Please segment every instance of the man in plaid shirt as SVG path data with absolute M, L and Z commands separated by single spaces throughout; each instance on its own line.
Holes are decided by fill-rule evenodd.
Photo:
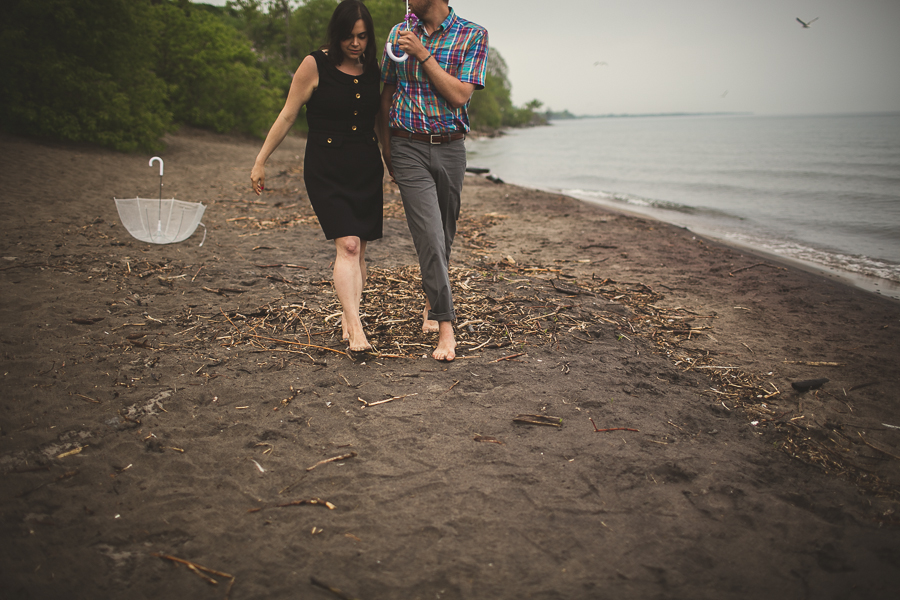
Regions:
M 439 332 L 438 345 L 432 356 L 437 360 L 452 361 L 455 357 L 454 310 L 448 270 L 450 253 L 460 209 L 460 198 L 466 165 L 465 134 L 470 130 L 467 107 L 473 91 L 484 88 L 488 47 L 487 30 L 457 16 L 446 0 L 410 0 L 409 8 L 419 19 L 417 26 L 408 32 L 403 24 L 396 25 L 388 37 L 396 52 L 398 48 L 410 56 L 405 62 L 395 62 L 385 55 L 382 64 L 383 89 L 381 98 L 380 135 L 385 164 L 399 187 L 409 227 L 417 251 L 426 298 L 423 332 Z

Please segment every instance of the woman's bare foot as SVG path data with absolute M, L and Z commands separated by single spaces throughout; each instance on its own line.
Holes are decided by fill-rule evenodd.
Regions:
M 432 356 L 436 360 L 449 362 L 455 360 L 455 351 L 456 345 L 455 338 L 451 321 L 441 321 L 439 324 L 439 338 L 438 345 Z
M 346 339 L 349 345 L 349 350 L 352 352 L 362 352 L 372 350 L 372 345 L 368 342 L 364 332 L 360 323 L 358 328 L 351 328 Z
M 367 352 L 373 349 L 370 343 L 363 336 L 362 343 L 355 344 L 353 340 L 350 341 L 348 350 L 351 352 Z

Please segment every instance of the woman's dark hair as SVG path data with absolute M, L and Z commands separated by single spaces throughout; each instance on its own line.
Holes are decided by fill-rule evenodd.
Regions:
M 342 0 L 335 9 L 328 26 L 328 37 L 326 46 L 328 50 L 328 56 L 334 64 L 340 65 L 343 60 L 343 54 L 340 43 L 350 37 L 357 21 L 363 20 L 367 33 L 367 44 L 362 56 L 362 61 L 365 71 L 372 69 L 377 69 L 374 26 L 372 18 L 364 3 L 359 0 Z

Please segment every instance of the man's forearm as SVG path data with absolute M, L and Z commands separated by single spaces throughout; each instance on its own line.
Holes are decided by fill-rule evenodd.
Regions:
M 475 90 L 474 84 L 462 82 L 445 71 L 431 53 L 421 57 L 425 61 L 420 61 L 426 75 L 437 91 L 454 109 L 462 108 L 468 102 Z
M 455 110 L 466 105 L 475 89 L 475 84 L 465 83 L 444 70 L 428 49 L 424 46 L 416 34 L 411 31 L 400 31 L 399 36 L 399 44 L 402 50 L 408 53 L 411 58 L 419 61 L 426 76 L 435 88 L 440 96 L 445 99 Z

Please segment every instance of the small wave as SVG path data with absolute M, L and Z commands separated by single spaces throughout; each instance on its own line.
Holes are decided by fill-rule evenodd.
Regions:
M 900 265 L 891 262 L 858 255 L 852 255 L 824 250 L 792 242 L 785 242 L 770 240 L 765 240 L 755 237 L 739 234 L 730 234 L 728 238 L 743 245 L 754 247 L 791 259 L 824 266 L 836 270 L 858 275 L 880 279 L 900 284 Z
M 640 209 L 644 209 L 652 216 L 652 211 L 657 210 L 701 217 L 712 217 L 720 219 L 743 221 L 743 217 L 707 207 L 697 207 L 669 201 L 649 198 L 631 194 L 598 191 L 578 189 L 567 189 L 559 192 L 583 200 L 611 206 L 623 205 Z M 657 214 L 656 218 L 663 220 L 670 220 Z
M 562 190 L 561 193 L 582 199 L 604 202 L 604 201 L 638 207 L 659 209 L 673 211 L 686 214 L 696 214 L 700 209 L 691 206 L 660 200 L 652 199 L 635 195 L 578 189 Z

